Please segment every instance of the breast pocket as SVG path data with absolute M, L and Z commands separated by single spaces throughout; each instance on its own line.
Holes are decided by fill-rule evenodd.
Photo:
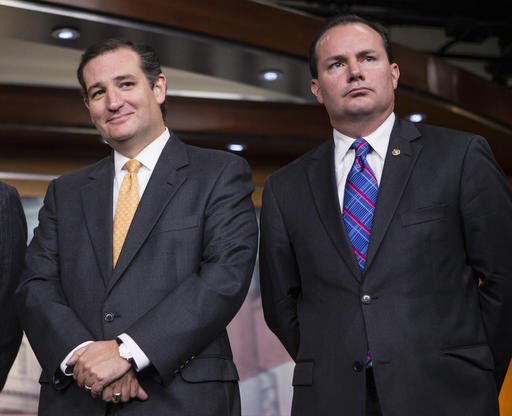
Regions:
M 425 207 L 419 208 L 413 210 L 407 211 L 401 214 L 401 221 L 403 226 L 406 227 L 417 224 L 421 224 L 431 222 L 441 221 L 445 219 L 447 215 L 447 210 L 448 206 L 445 204 L 440 205 L 433 205 Z
M 199 223 L 199 215 L 192 215 L 188 216 L 174 218 L 162 218 L 154 230 L 153 235 L 166 232 L 173 231 L 177 231 L 184 230 L 197 227 Z

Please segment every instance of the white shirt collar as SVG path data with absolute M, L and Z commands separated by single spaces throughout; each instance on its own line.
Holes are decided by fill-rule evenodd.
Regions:
M 394 113 L 392 112 L 384 122 L 373 132 L 370 135 L 363 137 L 370 145 L 375 152 L 379 155 L 382 160 L 385 160 L 388 145 L 392 129 L 396 118 Z M 344 155 L 347 153 L 355 139 L 345 135 L 333 128 L 333 136 L 336 150 L 339 155 Z
M 166 127 L 164 132 L 157 138 L 145 147 L 139 154 L 133 158 L 136 159 L 142 164 L 143 168 L 148 169 L 150 172 L 154 169 L 162 151 L 170 137 L 170 133 Z M 130 158 L 127 157 L 116 151 L 114 151 L 114 163 L 116 176 L 121 172 L 124 165 Z

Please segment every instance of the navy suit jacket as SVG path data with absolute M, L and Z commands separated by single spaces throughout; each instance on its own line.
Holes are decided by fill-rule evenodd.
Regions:
M 512 196 L 508 185 L 485 140 L 472 134 L 397 120 L 392 131 L 378 195 L 365 272 L 360 271 L 344 227 L 336 189 L 332 139 L 273 175 L 265 183 L 261 221 L 260 270 L 263 305 L 267 322 L 295 361 L 293 415 L 363 415 L 365 402 L 365 373 L 362 364 L 369 347 L 373 357 L 373 370 L 383 414 L 398 416 L 439 416 L 443 415 L 480 416 L 497 415 L 499 390 L 510 360 L 512 344 Z
M 27 233 L 25 217 L 21 203 L 16 189 L 0 182 L 0 391 L 3 387 L 10 369 L 18 351 L 21 341 L 22 333 L 21 326 L 16 311 L 14 299 L 14 292 L 19 281 L 20 274 L 23 267 L 24 257 L 26 247 Z
M 158 414 L 201 415 L 240 414 L 240 405 L 236 371 L 226 330 L 227 325 L 241 306 L 250 283 L 257 245 L 257 227 L 251 195 L 253 189 L 249 167 L 243 159 L 229 153 L 187 146 L 171 133 L 141 199 L 116 266 L 112 270 L 112 212 L 113 156 L 107 157 L 95 165 L 61 177 L 50 184 L 34 237 L 28 249 L 23 281 L 18 290 L 18 299 L 27 335 L 43 368 L 39 415 L 92 415 L 105 413 L 105 404 L 89 395 L 72 382 L 53 376 L 67 353 L 83 341 L 111 339 L 124 332 L 131 336 L 151 361 L 151 366 L 139 374 L 140 383 L 150 396 L 146 402 L 133 401 L 115 409 L 123 415 Z

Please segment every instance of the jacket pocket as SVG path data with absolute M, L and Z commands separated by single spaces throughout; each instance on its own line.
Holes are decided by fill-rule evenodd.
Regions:
M 446 217 L 447 205 L 434 205 L 425 207 L 408 211 L 401 214 L 402 225 L 406 227 L 411 225 L 442 220 Z
M 442 354 L 461 359 L 477 366 L 481 368 L 481 369 L 493 371 L 495 368 L 494 360 L 490 349 L 487 344 L 477 344 L 475 345 L 463 346 L 445 349 Z
M 314 361 L 301 361 L 296 363 L 293 375 L 292 386 L 307 386 L 313 384 L 313 375 Z
M 227 381 L 235 381 L 240 380 L 235 365 L 231 359 L 219 357 L 197 357 L 189 362 L 189 364 L 183 367 L 180 372 L 182 379 L 188 382 Z

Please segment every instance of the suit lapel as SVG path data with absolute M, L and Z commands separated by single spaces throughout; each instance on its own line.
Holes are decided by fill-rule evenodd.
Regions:
M 356 261 L 353 251 L 343 224 L 342 216 L 336 186 L 334 162 L 334 145 L 331 139 L 311 154 L 312 162 L 306 169 L 309 183 L 320 218 L 326 231 L 340 255 L 343 259 L 358 281 L 361 279 L 361 273 Z
M 179 168 L 188 165 L 188 157 L 185 145 L 175 136 L 172 134 L 163 150 L 152 174 L 149 182 L 140 201 L 127 235 L 117 263 L 107 287 L 107 292 L 112 288 L 131 262 L 151 232 L 165 208 L 175 193 L 186 179 L 177 172 Z
M 113 209 L 112 205 L 113 169 L 113 155 L 100 161 L 89 175 L 90 183 L 84 186 L 81 191 L 82 205 L 86 224 L 97 262 L 105 285 L 109 280 L 111 275 L 112 255 L 112 215 Z
M 412 141 L 420 136 L 420 134 L 416 127 L 411 123 L 401 121 L 397 119 L 392 131 L 383 170 L 381 183 L 379 187 L 379 191 L 377 203 L 375 211 L 370 243 L 367 255 L 366 268 L 369 268 L 376 254 L 397 207 L 419 154 L 422 148 L 421 144 Z

